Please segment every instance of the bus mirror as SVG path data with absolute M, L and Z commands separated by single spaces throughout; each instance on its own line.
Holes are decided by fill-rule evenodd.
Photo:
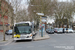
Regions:
M 34 27 L 35 29 L 35 26 Z

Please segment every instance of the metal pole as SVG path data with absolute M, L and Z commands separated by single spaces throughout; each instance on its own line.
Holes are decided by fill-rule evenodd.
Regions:
M 14 18 L 12 14 L 12 18 L 13 24 L 12 25 L 13 29 L 12 38 L 14 38 Z
M 43 27 L 41 27 L 41 37 L 43 37 Z

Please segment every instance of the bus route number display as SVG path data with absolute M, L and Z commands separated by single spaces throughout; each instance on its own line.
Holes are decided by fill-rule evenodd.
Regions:
M 16 24 L 16 26 L 29 26 L 29 24 L 28 23 L 25 23 L 21 24 Z

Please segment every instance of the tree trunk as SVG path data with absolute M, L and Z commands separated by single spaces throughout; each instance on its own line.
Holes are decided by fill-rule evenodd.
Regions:
M 3 41 L 5 41 L 5 31 L 4 24 L 5 26 L 4 21 L 4 17 L 2 17 L 3 23 Z
M 12 28 L 13 26 L 12 38 L 14 38 L 14 18 L 12 14 Z

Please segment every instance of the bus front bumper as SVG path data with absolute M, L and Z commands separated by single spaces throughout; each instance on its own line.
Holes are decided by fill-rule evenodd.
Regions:
M 32 40 L 32 37 L 28 37 L 30 38 L 14 38 L 14 40 Z

